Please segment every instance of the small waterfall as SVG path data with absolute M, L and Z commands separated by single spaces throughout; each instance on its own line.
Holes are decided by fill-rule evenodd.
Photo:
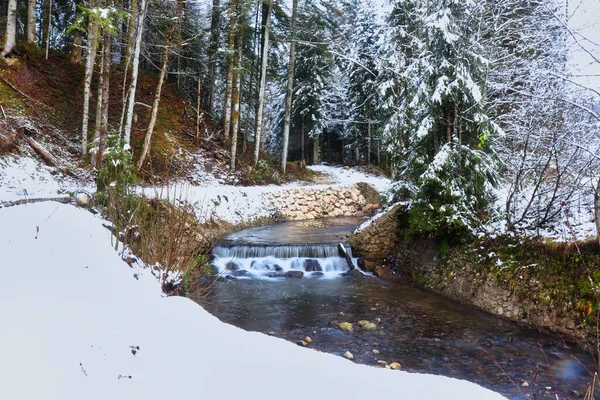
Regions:
M 213 265 L 218 269 L 219 273 L 240 278 L 258 278 L 262 279 L 336 277 L 349 270 L 347 262 L 339 253 L 339 248 L 337 244 L 301 244 L 279 245 L 224 245 L 214 247 L 213 252 L 214 259 Z M 350 244 L 343 244 L 348 254 L 352 255 Z
M 219 257 L 223 258 L 227 257 L 232 258 L 263 258 L 267 257 L 282 258 L 327 258 L 339 256 L 338 244 L 294 244 L 292 245 L 236 245 L 227 247 L 225 246 L 216 246 L 213 250 L 213 255 Z M 349 255 L 352 257 L 351 248 L 347 243 L 345 247 Z

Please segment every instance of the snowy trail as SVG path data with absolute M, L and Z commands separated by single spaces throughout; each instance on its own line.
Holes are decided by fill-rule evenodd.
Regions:
M 148 271 L 129 268 L 112 248 L 108 231 L 101 226 L 101 220 L 81 209 L 50 202 L 0 209 L 0 246 L 2 278 L 0 282 L 0 383 L 0 399 L 154 399 L 175 398 L 260 399 L 383 398 L 408 399 L 500 399 L 504 397 L 471 383 L 449 378 L 387 370 L 355 364 L 343 358 L 310 350 L 279 339 L 256 333 L 250 333 L 220 322 L 191 300 L 177 297 L 164 297 L 156 280 Z M 135 356 L 130 346 L 139 346 Z

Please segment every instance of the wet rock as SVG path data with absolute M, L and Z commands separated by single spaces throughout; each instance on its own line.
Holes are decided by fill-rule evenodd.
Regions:
M 282 278 L 286 277 L 286 274 L 281 273 L 277 272 L 268 272 L 263 275 L 264 277 L 273 278 Z
M 356 269 L 354 269 L 344 273 L 343 276 L 346 276 L 354 278 L 361 279 L 365 277 L 360 270 Z
M 380 353 L 380 351 L 376 349 L 373 349 L 372 352 L 374 355 L 379 355 Z
M 232 271 L 231 275 L 235 277 L 239 277 L 244 276 L 249 272 L 245 270 L 238 270 L 236 271 Z
M 377 363 L 379 365 L 383 366 L 387 366 L 388 363 L 386 361 L 382 360 L 378 360 Z
M 308 259 L 304 261 L 304 267 L 305 271 L 310 272 L 322 271 L 322 268 L 318 261 L 314 259 Z
M 267 334 L 270 336 L 274 336 L 275 334 L 276 333 L 272 331 Z
M 320 277 L 324 276 L 324 273 L 322 272 L 314 272 L 310 275 L 313 277 L 319 278 Z
M 352 360 L 354 359 L 354 357 L 352 353 L 348 351 L 346 351 L 343 356 L 347 359 Z
M 342 312 L 340 312 L 339 311 L 338 316 L 343 317 L 346 315 Z
M 302 340 L 303 341 L 299 341 L 296 343 L 300 346 L 304 347 L 308 346 L 308 343 L 306 341 Z
M 209 272 L 209 273 L 211 276 L 215 276 L 219 275 L 219 271 L 217 267 L 213 265 L 210 265 Z
M 303 278 L 304 274 L 302 271 L 289 271 L 284 274 L 285 279 L 286 278 L 293 279 L 299 279 Z
M 304 342 L 306 342 L 308 344 L 312 343 L 312 339 L 311 338 L 307 336 L 306 338 L 305 336 Z
M 377 326 L 373 323 L 369 321 L 365 320 L 362 320 L 358 322 L 359 326 L 366 330 L 376 330 L 377 328 Z
M 235 271 L 239 270 L 239 266 L 235 263 L 233 262 L 228 262 L 226 265 L 226 269 L 230 271 Z
M 382 279 L 392 281 L 396 280 L 398 277 L 390 268 L 383 266 L 376 266 L 373 271 L 374 275 Z
M 390 364 L 389 363 L 389 368 L 394 370 L 398 370 L 401 369 L 401 364 L 397 363 L 398 362 L 394 362 Z
M 376 323 L 380 324 L 382 321 L 382 319 L 380 318 L 375 318 L 374 322 L 375 320 L 375 324 Z
M 338 326 L 341 330 L 345 332 L 352 333 L 354 332 L 354 328 L 352 324 L 348 322 L 342 322 L 338 324 Z
M 273 266 L 274 271 L 279 272 L 283 271 L 283 268 L 280 266 L 276 264 L 274 265 Z

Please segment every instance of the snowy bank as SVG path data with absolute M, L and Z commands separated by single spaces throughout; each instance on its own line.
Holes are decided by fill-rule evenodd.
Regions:
M 166 398 L 271 399 L 367 398 L 426 399 L 500 399 L 504 397 L 471 383 L 449 378 L 382 369 L 355 364 L 342 358 L 299 347 L 286 341 L 256 333 L 250 333 L 220 322 L 190 300 L 177 297 L 164 297 L 156 280 L 149 272 L 129 268 L 111 248 L 109 233 L 101 225 L 101 221 L 83 210 L 55 203 L 42 203 L 0 209 L 0 253 L 2 257 L 2 279 L 0 283 L 0 357 L 0 399 L 162 399 Z

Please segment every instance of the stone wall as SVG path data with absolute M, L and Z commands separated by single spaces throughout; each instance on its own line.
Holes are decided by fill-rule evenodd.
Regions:
M 373 196 L 369 196 L 371 201 L 370 203 L 361 190 L 359 185 L 349 187 L 305 188 L 296 188 L 270 193 L 268 196 L 280 218 L 286 221 L 293 221 L 308 220 L 331 217 L 352 216 L 363 216 L 379 208 L 380 204 L 374 202 Z M 369 186 L 372 191 L 374 189 Z
M 359 262 L 359 266 L 373 272 L 381 278 L 392 281 L 404 280 L 440 294 L 461 303 L 471 305 L 498 316 L 535 328 L 548 330 L 565 336 L 568 341 L 574 341 L 584 347 L 590 346 L 594 340 L 590 327 L 581 327 L 582 316 L 570 303 L 576 304 L 578 299 L 552 295 L 554 286 L 561 278 L 548 272 L 539 278 L 537 290 L 526 290 L 527 283 L 516 277 L 516 283 L 502 277 L 495 268 L 495 259 L 477 257 L 481 253 L 490 253 L 489 249 L 482 249 L 480 244 L 466 244 L 453 247 L 442 255 L 440 253 L 441 245 L 434 239 L 401 238 L 398 234 L 398 212 L 402 212 L 402 207 L 396 207 L 351 238 L 354 253 L 363 258 Z

